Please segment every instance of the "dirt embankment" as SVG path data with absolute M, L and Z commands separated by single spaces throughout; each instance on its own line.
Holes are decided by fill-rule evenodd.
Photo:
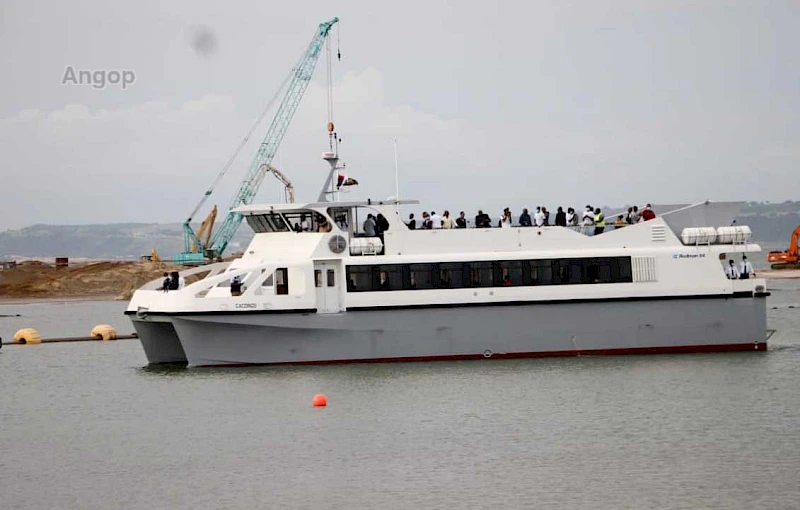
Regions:
M 154 262 L 102 262 L 73 264 L 69 267 L 57 269 L 52 265 L 37 261 L 29 261 L 18 264 L 16 268 L 0 271 L 0 299 L 36 299 L 81 298 L 129 299 L 133 291 L 150 281 L 161 277 L 163 273 L 183 269 L 179 266 Z

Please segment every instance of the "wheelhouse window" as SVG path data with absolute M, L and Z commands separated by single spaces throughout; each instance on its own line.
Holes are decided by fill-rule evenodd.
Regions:
M 282 214 L 293 232 L 326 232 L 330 231 L 330 226 L 325 217 L 318 212 L 309 210 L 310 211 L 290 212 Z
M 274 213 L 268 213 L 266 214 L 262 214 L 246 215 L 245 217 L 252 230 L 257 233 L 280 232 L 288 232 L 289 228 L 280 214 Z

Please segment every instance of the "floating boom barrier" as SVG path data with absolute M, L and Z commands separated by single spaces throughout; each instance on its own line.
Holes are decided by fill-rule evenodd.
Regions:
M 24 328 L 17 331 L 14 336 L 12 341 L 8 342 L 4 341 L 0 341 L 0 346 L 5 345 L 32 345 L 48 343 L 82 342 L 93 341 L 107 341 L 129 339 L 137 339 L 138 335 L 134 333 L 127 335 L 118 335 L 114 328 L 108 325 L 101 324 L 94 327 L 91 331 L 89 336 L 77 337 L 43 338 L 35 328 Z

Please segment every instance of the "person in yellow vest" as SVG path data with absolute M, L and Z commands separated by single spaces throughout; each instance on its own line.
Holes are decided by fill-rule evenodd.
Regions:
M 605 218 L 600 208 L 596 208 L 594 216 L 594 223 L 595 227 L 594 231 L 594 235 L 597 235 L 603 233 L 605 225 Z

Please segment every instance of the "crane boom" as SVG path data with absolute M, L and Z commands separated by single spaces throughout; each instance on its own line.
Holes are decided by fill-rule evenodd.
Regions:
M 266 135 L 260 146 L 252 163 L 229 209 L 252 202 L 286 132 L 300 103 L 303 95 L 311 79 L 324 42 L 332 26 L 339 21 L 337 17 L 320 24 L 317 31 L 298 66 L 292 70 L 292 78 L 285 95 L 279 106 Z M 210 248 L 214 249 L 216 257 L 221 255 L 234 235 L 242 220 L 242 214 L 230 210 L 222 224 L 211 239 Z
M 237 192 L 221 225 L 208 241 L 203 243 L 199 235 L 192 230 L 190 223 L 193 217 L 211 193 L 213 188 L 224 173 L 249 137 L 248 135 L 229 161 L 212 187 L 205 195 L 184 225 L 184 252 L 175 256 L 174 261 L 181 263 L 203 263 L 206 258 L 220 257 L 232 239 L 244 216 L 230 209 L 252 203 L 267 172 L 273 172 L 286 186 L 289 201 L 293 203 L 294 193 L 292 185 L 271 163 L 300 103 L 312 77 L 324 43 L 332 27 L 339 21 L 338 16 L 330 20 L 319 24 L 315 34 L 305 52 L 284 82 L 289 84 L 264 138 Z

